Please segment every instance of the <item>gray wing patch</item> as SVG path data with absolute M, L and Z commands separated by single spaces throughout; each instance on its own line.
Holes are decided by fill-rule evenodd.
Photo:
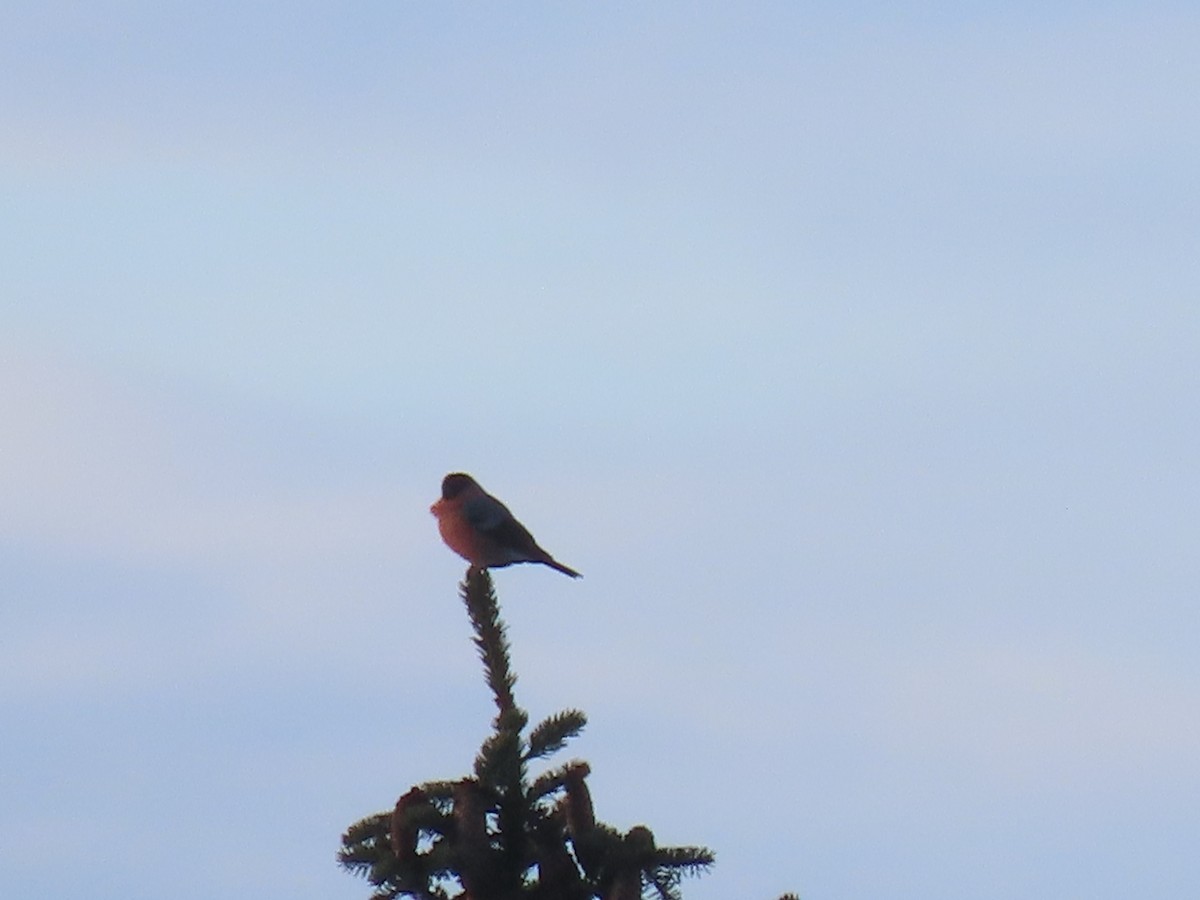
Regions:
M 489 495 L 483 495 L 470 499 L 464 506 L 464 511 L 469 524 L 481 531 L 491 533 L 501 526 L 506 518 L 511 518 L 511 514 L 502 503 Z
M 531 534 L 512 515 L 505 505 L 490 495 L 486 495 L 473 498 L 464 505 L 464 512 L 469 523 L 481 532 L 511 550 L 515 550 L 523 554 L 533 552 L 537 546 Z

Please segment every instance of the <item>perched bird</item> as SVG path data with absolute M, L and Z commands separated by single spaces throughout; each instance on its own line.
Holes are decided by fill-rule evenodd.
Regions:
M 439 531 L 445 543 L 454 551 L 476 567 L 485 569 L 503 567 L 516 563 L 531 562 L 541 563 L 575 578 L 581 577 L 580 573 L 558 562 L 538 544 L 528 530 L 516 519 L 502 502 L 485 492 L 471 476 L 463 473 L 450 473 L 442 480 L 442 496 L 429 509 L 438 520 Z

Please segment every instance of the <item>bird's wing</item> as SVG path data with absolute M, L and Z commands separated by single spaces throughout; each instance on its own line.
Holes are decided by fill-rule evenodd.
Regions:
M 504 546 L 515 549 L 530 550 L 537 545 L 528 530 L 515 519 L 505 505 L 492 496 L 485 494 L 471 499 L 464 504 L 464 513 L 469 523 L 481 532 Z

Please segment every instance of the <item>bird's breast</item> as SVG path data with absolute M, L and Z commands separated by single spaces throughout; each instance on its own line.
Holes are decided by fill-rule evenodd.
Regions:
M 460 510 L 438 501 L 431 509 L 438 520 L 438 528 L 444 542 L 454 551 L 469 561 L 476 564 L 482 563 L 478 534 Z

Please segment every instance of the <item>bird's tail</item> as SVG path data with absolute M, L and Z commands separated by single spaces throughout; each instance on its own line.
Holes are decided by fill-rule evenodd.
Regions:
M 566 566 L 560 563 L 548 555 L 541 561 L 546 565 L 573 578 L 578 578 L 582 577 L 581 573 Z

